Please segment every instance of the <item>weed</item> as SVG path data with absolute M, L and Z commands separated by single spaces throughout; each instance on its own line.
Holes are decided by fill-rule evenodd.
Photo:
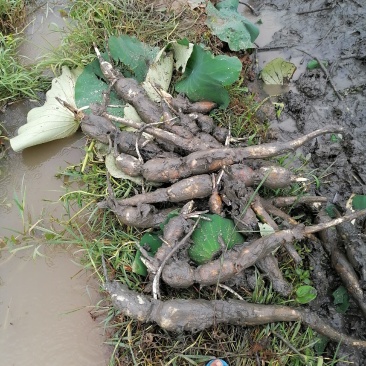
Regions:
M 268 125 L 264 122 L 260 122 L 257 116 L 257 113 L 261 106 L 261 103 L 256 100 L 255 94 L 249 93 L 247 87 L 242 85 L 243 80 L 240 80 L 229 89 L 230 100 L 230 104 L 228 108 L 224 110 L 215 109 L 212 115 L 219 124 L 225 126 L 230 125 L 232 136 L 241 140 L 246 140 L 248 145 L 253 144 L 257 144 L 266 140 Z
M 16 52 L 18 46 L 21 41 L 20 37 L 17 35 L 9 35 L 5 36 L 0 32 L 0 108 L 8 102 L 25 97 L 33 99 L 38 99 L 38 92 L 46 90 L 49 86 L 49 81 L 42 77 L 39 71 L 36 71 L 34 68 L 30 69 L 21 65 L 17 59 Z

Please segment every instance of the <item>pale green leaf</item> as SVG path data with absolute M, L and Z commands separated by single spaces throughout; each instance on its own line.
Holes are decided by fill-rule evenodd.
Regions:
M 136 122 L 142 122 L 142 121 L 136 110 L 132 105 L 128 104 L 126 104 L 124 110 L 124 117 L 127 119 L 132 120 Z
M 293 75 L 296 70 L 296 66 L 292 63 L 285 60 L 281 58 L 276 58 L 265 65 L 261 73 L 262 80 L 267 84 L 282 85 L 289 82 Z
M 161 89 L 167 91 L 169 87 L 171 81 L 173 70 L 173 62 L 174 62 L 172 53 L 166 53 L 164 48 L 158 54 L 154 62 L 150 66 L 147 73 L 145 80 L 142 84 L 142 86 L 146 91 L 150 99 L 156 102 L 160 102 L 161 98 L 159 94 L 156 89 Z
M 193 49 L 194 44 L 187 42 L 179 42 L 175 41 L 170 43 L 170 47 L 173 49 L 175 62 L 175 66 L 176 70 L 180 71 L 184 74 L 186 67 L 188 61 L 191 56 Z
M 260 234 L 263 238 L 263 236 L 267 236 L 272 234 L 276 231 L 269 225 L 264 223 L 258 223 L 258 225 L 260 230 Z
M 136 177 L 132 177 L 128 175 L 123 172 L 117 167 L 115 163 L 115 159 L 114 155 L 111 153 L 105 157 L 105 165 L 108 171 L 112 177 L 122 179 L 126 179 L 131 181 L 137 184 L 142 185 L 143 181 L 142 178 Z
M 27 123 L 19 128 L 18 135 L 10 140 L 11 147 L 15 151 L 19 151 L 29 147 L 67 137 L 75 133 L 79 126 L 79 121 L 74 120 L 74 114 L 59 103 L 56 99 L 56 96 L 72 106 L 76 108 L 74 94 L 76 79 L 82 70 L 70 70 L 67 66 L 63 66 L 61 76 L 53 79 L 51 88 L 46 94 L 46 101 L 44 105 L 40 107 L 34 108 L 27 114 Z

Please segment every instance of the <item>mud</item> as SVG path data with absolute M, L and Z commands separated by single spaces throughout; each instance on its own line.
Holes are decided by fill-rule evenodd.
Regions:
M 254 4 L 261 14 L 256 19 L 262 18 L 261 32 L 267 35 L 258 41 L 259 69 L 269 60 L 279 56 L 294 63 L 297 67 L 293 81 L 289 86 L 290 90 L 279 99 L 285 103 L 285 108 L 278 120 L 273 118 L 271 124 L 273 130 L 279 138 L 293 138 L 300 133 L 308 133 L 329 123 L 342 126 L 346 131 L 342 138 L 335 142 L 319 139 L 312 147 L 303 149 L 303 155 L 312 152 L 312 167 L 317 169 L 318 175 L 327 170 L 326 183 L 322 184 L 318 190 L 319 194 L 324 195 L 344 207 L 351 193 L 366 194 L 366 168 L 364 164 L 366 152 L 363 142 L 366 136 L 365 118 L 366 112 L 365 88 L 366 84 L 365 45 L 366 27 L 366 10 L 360 1 L 294 1 L 276 0 L 269 3 L 261 1 Z M 338 99 L 322 69 L 306 70 L 306 63 L 316 57 L 329 63 L 327 69 L 342 99 Z M 270 41 L 266 43 L 272 28 L 268 23 L 275 20 L 277 27 Z M 327 10 L 304 13 L 323 8 Z M 249 10 L 242 9 L 246 15 Z M 309 53 L 312 57 L 301 51 Z
M 312 145 L 302 148 L 299 152 L 303 157 L 310 156 L 309 169 L 314 169 L 317 176 L 322 177 L 320 186 L 313 189 L 313 193 L 327 197 L 329 201 L 336 204 L 341 210 L 345 210 L 346 204 L 352 193 L 366 194 L 366 148 L 364 143 L 366 136 L 366 66 L 365 61 L 366 17 L 366 8 L 364 2 L 353 0 L 304 1 L 300 0 L 275 0 L 270 2 L 258 1 L 250 3 L 260 12 L 256 18 L 247 8 L 241 8 L 243 14 L 255 21 L 261 19 L 261 36 L 257 39 L 259 71 L 263 68 L 264 64 L 274 58 L 281 57 L 294 63 L 297 67 L 293 80 L 288 86 L 272 90 L 258 80 L 251 85 L 251 90 L 258 91 L 258 86 L 268 95 L 282 94 L 271 98 L 271 102 L 276 101 L 283 102 L 285 107 L 279 118 L 275 117 L 273 109 L 266 109 L 273 135 L 280 140 L 290 140 L 304 133 L 308 133 L 327 124 L 342 126 L 345 130 L 342 136 L 336 134 L 332 138 L 318 138 Z M 312 249 L 307 261 L 312 269 L 312 281 L 318 292 L 318 297 L 309 305 L 320 315 L 328 318 L 334 327 L 364 339 L 366 332 L 366 323 L 352 299 L 350 308 L 344 316 L 336 312 L 331 294 L 341 283 L 339 277 L 329 266 L 329 258 L 322 248 L 313 243 L 308 243 Z M 342 345 L 337 356 L 345 358 L 338 365 L 353 361 L 355 365 L 365 365 L 366 355 L 351 351 Z M 315 58 L 328 62 L 327 70 L 340 98 L 336 94 L 323 70 L 319 69 L 311 70 L 306 69 L 307 62 Z M 362 279 L 366 258 L 358 252 L 355 258 L 356 266 Z M 358 241 L 362 241 L 364 232 L 361 226 L 356 236 Z M 334 355 L 335 348 L 329 347 L 329 354 Z M 343 250 L 347 253 L 347 244 Z

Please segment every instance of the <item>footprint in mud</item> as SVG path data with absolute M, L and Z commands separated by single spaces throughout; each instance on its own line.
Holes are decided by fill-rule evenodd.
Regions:
M 325 75 L 322 70 L 318 69 L 313 70 L 306 70 L 299 78 L 296 83 L 298 90 L 305 94 L 308 98 L 312 99 L 323 96 L 326 90 L 327 80 Z

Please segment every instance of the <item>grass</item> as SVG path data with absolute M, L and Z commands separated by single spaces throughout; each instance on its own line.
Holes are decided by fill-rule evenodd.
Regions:
M 223 110 L 219 109 L 214 110 L 212 115 L 219 124 L 225 126 L 230 125 L 232 136 L 236 138 L 241 138 L 247 141 L 248 145 L 260 143 L 266 141 L 269 125 L 264 121 L 260 121 L 257 116 L 257 112 L 261 109 L 262 103 L 255 94 L 248 91 L 248 89 L 244 84 L 244 78 L 242 78 L 229 89 L 230 103 L 227 109 Z
M 110 308 L 107 301 L 95 312 L 108 313 L 104 324 L 110 339 L 106 342 L 113 347 L 113 354 L 109 365 L 202 365 L 213 357 L 222 357 L 232 365 L 256 366 L 258 359 L 269 365 L 331 365 L 333 361 L 317 355 L 313 346 L 320 338 L 310 329 L 302 326 L 298 323 L 277 323 L 264 326 L 247 328 L 228 325 L 217 325 L 207 330 L 194 334 L 171 335 L 154 324 L 144 324 L 130 319 Z M 60 174 L 68 177 L 70 181 L 80 181 L 87 185 L 88 189 L 65 193 L 63 200 L 71 218 L 64 233 L 54 233 L 51 244 L 77 244 L 85 254 L 84 266 L 95 272 L 103 283 L 104 279 L 101 269 L 101 257 L 106 258 L 109 273 L 114 279 L 127 284 L 130 288 L 141 291 L 146 283 L 144 278 L 134 274 L 130 269 L 136 250 L 135 244 L 143 233 L 133 228 L 126 229 L 120 225 L 113 214 L 95 209 L 95 200 L 106 194 L 105 181 L 106 172 L 104 166 L 92 158 L 88 163 L 84 172 L 80 172 L 83 164 L 70 167 Z M 234 290 L 247 301 L 265 304 L 279 304 L 296 305 L 294 297 L 284 298 L 274 292 L 264 277 L 256 271 L 252 273 L 255 285 L 254 290 L 244 284 Z M 181 298 L 226 299 L 235 297 L 225 290 L 212 286 L 201 289 L 197 288 L 180 290 L 163 288 L 166 298 Z M 296 267 L 285 253 L 280 254 L 282 271 L 295 288 L 301 285 L 309 283 L 309 272 L 304 268 Z M 113 188 L 118 196 L 124 196 L 131 186 L 112 179 Z M 306 248 L 302 244 L 301 255 L 306 255 Z M 79 211 L 77 216 L 71 212 Z
M 86 2 L 82 0 L 77 0 L 72 2 L 71 8 L 67 11 L 69 22 L 68 32 L 64 38 L 60 47 L 39 64 L 39 68 L 51 67 L 58 70 L 63 64 L 71 67 L 84 66 L 92 61 L 96 57 L 92 46 L 94 41 L 101 48 L 108 36 L 125 34 L 134 35 L 141 41 L 154 45 L 164 44 L 169 40 L 181 38 L 195 34 L 194 26 L 198 16 L 187 9 L 179 15 L 164 11 L 153 11 L 153 6 L 149 0 L 128 0 L 122 1 L 112 0 L 108 1 L 94 0 Z
M 43 91 L 49 86 L 49 82 L 43 78 L 41 76 L 40 72 L 33 69 L 26 68 L 19 63 L 16 52 L 18 46 L 21 41 L 20 37 L 16 35 L 10 35 L 4 36 L 1 32 L 0 34 L 0 107 L 8 102 L 26 97 L 32 99 L 38 99 L 38 92 Z
M 46 79 L 41 76 L 41 73 L 33 68 L 24 67 L 18 60 L 17 55 L 17 48 L 21 41 L 20 35 L 4 35 L 0 32 L 0 108 L 7 103 L 23 98 L 38 99 L 38 92 L 47 90 L 50 84 Z
M 0 0 L 0 32 L 4 35 L 17 33 L 21 30 L 19 28 L 23 26 L 25 21 L 26 16 L 26 12 L 25 5 L 26 7 L 26 2 L 22 0 Z
M 262 364 L 275 366 L 286 365 L 333 365 L 335 360 L 317 356 L 313 347 L 318 338 L 311 330 L 298 324 L 277 323 L 259 327 L 238 327 L 230 325 L 216 325 L 204 331 L 194 334 L 173 335 L 152 324 L 144 324 L 130 319 L 115 311 L 106 299 L 94 312 L 96 317 L 101 316 L 109 337 L 108 343 L 114 348 L 109 365 L 201 365 L 214 357 L 224 358 L 232 366 L 236 365 L 255 366 Z M 63 65 L 78 66 L 87 64 L 95 58 L 91 43 L 103 44 L 106 36 L 126 34 L 136 35 L 140 40 L 153 45 L 159 45 L 169 40 L 186 36 L 192 41 L 216 44 L 207 31 L 200 33 L 202 26 L 196 22 L 200 15 L 186 10 L 177 16 L 167 12 L 152 11 L 150 1 L 87 1 L 75 0 L 66 12 L 69 18 L 70 28 L 60 47 L 37 66 L 38 71 L 29 71 L 18 64 L 16 58 L 17 38 L 2 34 L 0 93 L 1 100 L 8 101 L 25 96 L 34 98 L 39 87 L 38 72 L 47 67 L 57 70 Z M 146 279 L 133 273 L 131 267 L 136 250 L 136 244 L 143 232 L 139 230 L 121 226 L 115 216 L 107 211 L 97 210 L 96 203 L 106 195 L 106 171 L 91 142 L 86 148 L 89 158 L 79 165 L 70 167 L 59 174 L 71 182 L 77 182 L 80 189 L 67 191 L 62 198 L 68 218 L 59 223 L 63 230 L 55 230 L 35 225 L 30 226 L 41 234 L 44 241 L 51 245 L 76 245 L 84 255 L 83 265 L 94 272 L 102 283 L 101 260 L 102 256 L 106 259 L 109 275 L 114 279 L 127 284 L 130 288 L 141 291 L 146 284 Z M 246 137 L 249 145 L 266 141 L 268 126 L 258 121 L 256 114 L 262 104 L 255 95 L 248 92 L 243 79 L 230 89 L 231 102 L 228 109 L 215 111 L 214 118 L 223 125 L 231 124 L 233 137 Z M 265 304 L 294 304 L 294 297 L 283 298 L 274 292 L 264 277 L 255 270 L 252 274 L 254 289 L 244 284 L 235 289 L 245 300 Z M 165 297 L 199 298 L 207 299 L 220 298 L 225 299 L 232 298 L 233 294 L 218 287 L 213 286 L 205 288 L 196 288 L 181 290 L 162 288 Z M 291 261 L 283 253 L 281 263 L 283 271 L 295 287 L 309 279 L 305 268 L 296 271 Z M 112 179 L 112 185 L 117 198 L 130 194 L 136 187 L 129 182 Z M 17 201 L 21 214 L 24 214 L 24 199 L 20 197 Z
M 26 2 L 21 0 L 0 0 L 0 109 L 7 103 L 23 98 L 38 99 L 38 92 L 47 90 L 49 86 L 49 81 L 41 77 L 41 72 L 34 69 L 23 66 L 19 61 L 17 55 L 17 49 L 22 41 L 22 37 L 21 33 L 25 23 L 26 15 Z

